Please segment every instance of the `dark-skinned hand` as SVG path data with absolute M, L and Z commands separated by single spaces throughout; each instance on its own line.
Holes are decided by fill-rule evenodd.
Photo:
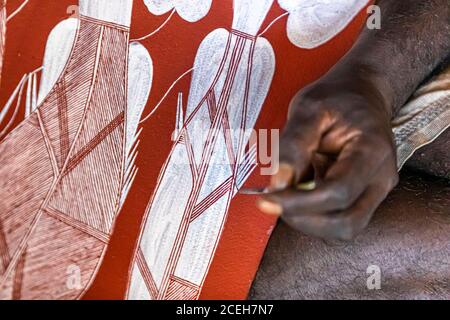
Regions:
M 307 234 L 329 239 L 349 240 L 356 236 L 369 222 L 376 209 L 398 182 L 396 159 L 390 123 L 390 115 L 375 92 L 358 79 L 346 81 L 325 79 L 310 86 L 297 94 L 291 103 L 288 120 L 280 141 L 280 164 L 278 172 L 272 177 L 269 190 L 275 191 L 265 196 L 259 202 L 259 209 L 265 213 L 279 215 L 292 227 Z M 323 168 L 316 178 L 316 188 L 311 191 L 302 191 L 292 187 L 305 180 L 308 170 L 312 167 Z M 328 163 L 324 169 L 322 163 Z
M 422 1 L 418 0 L 377 0 L 376 5 L 380 8 L 381 28 L 364 28 L 353 47 L 326 75 L 302 91 L 293 99 L 287 123 L 280 142 L 280 170 L 273 178 L 269 189 L 276 192 L 268 194 L 258 204 L 263 212 L 280 215 L 291 226 L 310 235 L 334 239 L 351 239 L 367 225 L 376 209 L 398 182 L 396 158 L 390 123 L 393 117 L 405 104 L 420 84 L 436 69 L 450 59 L 449 25 L 450 9 L 447 0 Z M 316 170 L 316 188 L 311 191 L 303 191 L 296 187 L 298 183 L 309 179 L 308 172 L 312 165 Z

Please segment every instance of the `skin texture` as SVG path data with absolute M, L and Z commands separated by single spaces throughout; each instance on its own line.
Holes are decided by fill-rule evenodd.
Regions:
M 450 299 L 450 197 L 450 181 L 411 172 L 403 172 L 399 186 L 389 196 L 385 203 L 378 209 L 371 224 L 353 242 L 327 241 L 307 236 L 295 231 L 282 222 L 275 229 L 250 293 L 250 299 Z M 381 270 L 381 290 L 368 290 L 366 284 L 369 275 L 365 272 L 370 265 L 378 265 Z
M 417 151 L 407 163 L 407 167 L 418 171 L 425 172 L 432 175 L 445 178 L 450 180 L 450 130 L 447 130 L 438 137 L 433 143 L 426 146 Z
M 260 211 L 270 214 L 280 215 L 288 225 L 306 234 L 328 239 L 351 240 L 368 225 L 374 212 L 398 182 L 395 152 L 390 121 L 423 81 L 445 62 L 450 52 L 450 7 L 447 0 L 432 0 L 428 1 L 414 0 L 379 0 L 377 4 L 382 8 L 382 26 L 380 30 L 365 29 L 349 53 L 323 77 L 298 93 L 292 101 L 287 123 L 280 141 L 280 170 L 273 178 L 269 187 L 273 192 L 259 202 Z M 305 180 L 312 167 L 316 169 L 317 188 L 313 191 L 299 191 L 292 187 Z

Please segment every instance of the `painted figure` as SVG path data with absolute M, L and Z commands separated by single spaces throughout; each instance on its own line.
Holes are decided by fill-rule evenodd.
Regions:
M 48 41 L 37 108 L 0 143 L 0 225 L 0 297 L 4 299 L 71 299 L 79 297 L 87 288 L 96 272 L 109 240 L 116 217 L 136 172 L 134 165 L 138 123 L 151 86 L 152 63 L 147 51 L 137 43 L 129 44 L 129 29 L 131 17 L 132 1 L 80 0 L 80 19 L 68 19 L 54 29 Z
M 184 118 L 179 108 L 178 117 L 184 119 L 182 127 L 159 177 L 156 189 L 146 211 L 147 216 L 138 247 L 135 254 L 128 296 L 129 299 L 195 299 L 199 294 L 225 223 L 230 202 L 250 174 L 255 164 L 255 145 L 246 149 L 251 133 L 270 87 L 275 67 L 275 57 L 270 43 L 257 34 L 272 4 L 273 0 L 235 0 L 233 25 L 231 31 L 223 29 L 214 30 L 203 41 L 196 56 L 188 103 Z

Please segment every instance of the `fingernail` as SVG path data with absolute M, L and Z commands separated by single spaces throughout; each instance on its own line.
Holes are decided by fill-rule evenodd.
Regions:
M 257 205 L 260 211 L 261 211 L 266 214 L 271 215 L 281 216 L 283 210 L 281 206 L 278 204 L 265 200 L 258 200 Z
M 281 163 L 278 171 L 271 179 L 271 185 L 270 189 L 279 190 L 283 190 L 287 188 L 288 188 L 291 183 L 294 176 L 294 171 L 293 167 L 289 164 L 285 163 Z

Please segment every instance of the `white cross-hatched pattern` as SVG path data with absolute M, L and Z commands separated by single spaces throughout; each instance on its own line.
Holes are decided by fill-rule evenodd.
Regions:
M 134 164 L 138 140 L 138 123 L 148 96 L 152 80 L 152 62 L 147 50 L 137 43 L 129 44 L 129 21 L 132 5 L 132 0 L 91 0 L 80 2 L 80 18 L 62 22 L 52 33 L 47 44 L 43 73 L 41 96 L 37 107 L 33 106 L 30 115 L 0 143 L 0 195 L 3 200 L 0 204 L 0 299 L 77 299 L 86 291 L 95 276 L 110 238 L 115 219 L 137 171 Z M 80 286 L 67 286 L 67 268 L 75 264 L 79 269 Z M 55 42 L 54 34 L 69 39 L 61 43 Z M 108 15 L 98 11 L 102 8 L 108 8 Z
M 198 49 L 183 126 L 161 171 L 154 194 L 146 211 L 146 218 L 135 257 L 127 297 L 131 299 L 194 299 L 198 298 L 221 235 L 231 201 L 239 188 L 252 171 L 255 154 L 255 146 L 245 149 L 270 87 L 275 69 L 275 56 L 269 41 L 256 35 L 274 1 L 236 0 L 234 4 L 234 17 L 232 30 L 216 29 L 205 38 Z M 183 116 L 180 112 L 177 120 Z

